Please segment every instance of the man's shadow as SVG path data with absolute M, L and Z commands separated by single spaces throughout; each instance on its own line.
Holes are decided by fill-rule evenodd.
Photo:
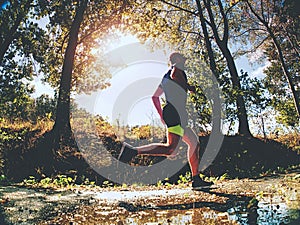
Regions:
M 257 211 L 257 201 L 252 197 L 247 196 L 243 195 L 238 195 L 223 193 L 212 191 L 212 189 L 202 189 L 201 191 L 209 194 L 227 198 L 226 202 L 222 203 L 211 201 L 198 201 L 186 203 L 159 205 L 155 206 L 151 205 L 143 205 L 135 204 L 123 201 L 119 202 L 119 206 L 124 208 L 130 212 L 135 212 L 147 210 L 185 210 L 201 208 L 206 207 L 210 208 L 212 210 L 220 212 L 226 212 L 230 209 L 234 212 L 230 212 L 232 213 L 236 212 L 237 217 L 242 213 L 243 215 L 247 215 L 248 224 L 256 224 L 258 216 Z

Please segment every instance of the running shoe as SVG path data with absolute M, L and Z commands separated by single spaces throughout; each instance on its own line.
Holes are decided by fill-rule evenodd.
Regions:
M 192 188 L 196 190 L 197 189 L 202 189 L 209 188 L 214 184 L 213 182 L 209 182 L 205 181 L 202 179 L 201 179 L 199 175 L 195 175 L 197 176 L 193 176 L 192 181 Z
M 121 149 L 118 159 L 120 161 L 124 163 L 127 163 L 131 161 L 137 154 L 137 150 L 132 146 L 125 142 L 124 142 Z

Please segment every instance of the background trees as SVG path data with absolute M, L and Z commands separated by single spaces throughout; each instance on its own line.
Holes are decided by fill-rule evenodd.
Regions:
M 42 31 L 49 36 L 43 36 L 47 42 L 42 46 L 44 47 L 43 62 L 40 66 L 45 75 L 44 80 L 49 82 L 56 90 L 58 94 L 55 122 L 53 130 L 59 141 L 63 135 L 65 138 L 70 137 L 71 132 L 70 123 L 70 96 L 72 91 L 83 92 L 89 92 L 94 89 L 103 88 L 107 85 L 104 81 L 109 74 L 102 64 L 97 63 L 96 58 L 91 54 L 91 50 L 97 46 L 100 37 L 104 37 L 108 32 L 108 30 L 119 24 L 121 10 L 125 9 L 125 5 L 123 1 L 106 2 L 100 1 L 89 2 L 87 1 L 72 1 L 50 2 L 35 2 L 44 10 L 39 12 L 37 18 L 42 18 L 48 20 L 47 25 Z M 106 41 L 100 40 L 100 45 Z
M 276 0 L 248 1 L 237 1 L 205 0 L 189 1 L 159 0 L 155 1 L 141 0 L 97 1 L 79 0 L 49 1 L 12 1 L 0 11 L 0 37 L 1 49 L 4 53 L 0 63 L 0 115 L 5 121 L 17 119 L 37 121 L 43 121 L 42 116 L 56 121 L 51 131 L 43 134 L 38 143 L 29 141 L 30 152 L 23 152 L 24 148 L 17 142 L 16 151 L 11 153 L 20 152 L 26 154 L 19 159 L 24 164 L 19 164 L 17 160 L 8 160 L 14 169 L 27 168 L 26 175 L 34 173 L 42 176 L 62 171 L 84 173 L 90 169 L 77 150 L 70 126 L 70 109 L 73 93 L 90 93 L 108 86 L 107 80 L 110 76 L 107 65 L 103 61 L 106 46 L 113 41 L 118 32 L 134 35 L 154 49 L 168 47 L 180 51 L 190 59 L 187 68 L 190 83 L 197 86 L 197 93 L 189 98 L 188 107 L 190 114 L 196 113 L 197 117 L 190 120 L 194 127 L 205 132 L 206 137 L 200 137 L 204 149 L 210 133 L 239 134 L 243 136 L 227 137 L 227 147 L 222 146 L 223 154 L 219 154 L 219 164 L 214 168 L 222 172 L 228 161 L 235 160 L 229 165 L 233 173 L 251 171 L 254 165 L 256 172 L 263 171 L 265 164 L 271 168 L 275 166 L 274 161 L 270 162 L 270 156 L 274 151 L 274 145 L 270 145 L 261 161 L 261 151 L 267 143 L 248 136 L 261 132 L 266 137 L 272 132 L 277 139 L 278 134 L 274 127 L 267 127 L 264 120 L 268 117 L 274 124 L 273 113 L 279 123 L 289 126 L 295 131 L 293 147 L 299 145 L 299 119 L 296 115 L 297 95 L 299 91 L 299 14 L 293 10 L 293 0 L 286 0 L 282 6 Z M 271 66 L 267 67 L 263 76 L 254 78 L 247 69 L 239 65 L 244 70 L 238 71 L 238 57 L 247 55 L 252 57 L 254 53 L 261 53 L 262 58 L 255 59 L 254 64 L 261 66 L 260 62 L 267 59 Z M 29 82 L 37 74 L 54 88 L 55 99 L 44 96 L 32 98 L 31 94 L 34 90 Z M 106 144 L 116 157 L 121 144 L 108 122 L 103 119 L 104 125 L 101 129 L 112 129 L 103 133 L 101 142 Z M 93 123 L 92 119 L 86 119 L 87 112 L 83 109 L 75 109 L 80 112 L 79 126 L 85 126 Z M 283 148 L 276 157 L 279 166 L 285 156 L 284 166 L 290 164 L 290 158 Z M 140 138 L 149 137 L 149 127 L 145 125 L 145 129 L 135 130 L 138 134 L 145 133 Z M 99 136 L 94 135 L 92 141 L 87 141 L 85 147 L 91 147 Z M 6 127 L 1 134 L 4 140 L 9 139 Z M 81 133 L 84 140 L 91 140 L 86 138 L 90 133 Z M 99 151 L 98 146 L 92 146 L 98 155 Z M 254 118 L 260 118 L 255 125 Z M 126 130 L 130 131 L 130 127 L 125 125 Z M 31 137 L 36 138 L 34 130 Z M 17 133 L 13 142 L 19 138 Z M 273 7 L 264 7 L 270 3 Z M 220 89 L 222 93 L 215 93 Z
M 280 114 L 281 122 L 288 124 L 287 114 L 290 114 L 290 125 L 299 123 L 299 67 L 297 61 L 299 61 L 299 48 L 298 50 L 299 42 L 299 10 L 296 10 L 297 1 L 291 0 L 281 1 L 275 0 L 253 1 L 244 0 L 246 1 L 235 1 L 236 5 L 233 7 L 238 7 L 241 13 L 241 24 L 235 27 L 242 35 L 238 36 L 245 40 L 248 36 L 247 47 L 251 52 L 262 52 L 262 56 L 268 60 L 271 64 L 265 71 L 266 76 L 263 82 L 270 95 L 271 100 L 270 105 Z M 292 11 L 291 7 L 295 8 Z M 282 111 L 283 107 L 286 109 Z
M 298 108 L 299 92 L 299 14 L 295 9 L 296 1 L 287 0 L 282 4 L 276 0 L 252 1 L 210 1 L 204 0 L 180 2 L 176 1 L 92 1 L 41 1 L 10 1 L 6 8 L 1 9 L 0 38 L 2 59 L 0 69 L 1 108 L 11 110 L 10 114 L 24 115 L 22 108 L 33 103 L 30 94 L 33 90 L 26 81 L 39 74 L 56 89 L 58 96 L 57 112 L 55 130 L 62 131 L 65 126 L 69 131 L 70 105 L 70 93 L 75 92 L 87 92 L 108 86 L 105 80 L 110 73 L 100 60 L 104 54 L 95 56 L 91 51 L 98 46 L 104 46 L 111 41 L 108 37 L 116 29 L 133 34 L 143 41 L 149 40 L 153 47 L 171 46 L 189 56 L 188 72 L 193 83 L 198 85 L 198 94 L 191 97 L 191 102 L 196 107 L 203 126 L 211 126 L 220 132 L 224 120 L 230 123 L 238 122 L 238 134 L 250 136 L 249 118 L 263 112 L 268 106 L 276 110 L 278 122 L 291 126 L 299 125 L 299 117 L 295 116 Z M 259 50 L 263 52 L 263 56 L 272 63 L 267 69 L 263 80 L 249 77 L 247 71 L 238 71 L 236 65 L 236 57 Z M 210 90 L 222 89 L 226 118 L 216 105 L 221 105 L 217 98 L 208 99 L 203 96 L 208 83 L 216 85 Z M 211 79 L 203 76 L 204 71 L 200 65 L 200 61 L 205 61 L 216 78 L 217 83 L 213 83 Z M 45 21 L 46 26 L 41 26 L 40 19 Z M 209 117 L 213 114 L 214 118 Z
M 12 119 L 20 117 L 25 119 L 28 115 L 26 112 L 28 104 L 30 105 L 32 101 L 29 95 L 33 92 L 33 88 L 29 85 L 29 81 L 35 76 L 39 74 L 42 70 L 42 66 L 38 66 L 44 64 L 43 52 L 48 48 L 47 42 L 48 38 L 45 32 L 37 23 L 37 19 L 39 19 L 44 12 L 43 7 L 45 1 L 2 1 L 0 12 L 0 95 L 1 116 Z

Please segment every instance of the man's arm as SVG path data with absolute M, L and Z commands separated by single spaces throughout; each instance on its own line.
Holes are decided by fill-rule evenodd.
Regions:
M 159 97 L 163 94 L 163 88 L 162 90 L 161 86 L 158 86 L 158 87 L 152 97 L 152 100 L 155 107 L 157 111 L 160 116 L 160 117 L 163 122 L 162 108 L 161 106 Z
M 187 80 L 186 74 L 181 70 L 180 70 L 175 67 L 172 71 L 171 76 L 171 78 L 185 90 L 189 90 L 191 93 L 195 93 L 196 91 L 196 87 L 192 85 L 189 84 Z

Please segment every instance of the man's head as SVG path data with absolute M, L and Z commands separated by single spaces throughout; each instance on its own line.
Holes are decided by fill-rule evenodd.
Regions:
M 172 52 L 174 53 L 171 53 L 169 58 L 171 63 L 174 64 L 180 62 L 185 62 L 187 58 L 182 55 L 183 54 L 176 52 Z
M 174 66 L 181 68 L 179 69 L 183 69 L 185 62 L 187 58 L 185 57 L 181 54 L 177 52 L 173 52 L 172 54 L 171 52 L 169 59 L 172 65 L 176 65 Z

